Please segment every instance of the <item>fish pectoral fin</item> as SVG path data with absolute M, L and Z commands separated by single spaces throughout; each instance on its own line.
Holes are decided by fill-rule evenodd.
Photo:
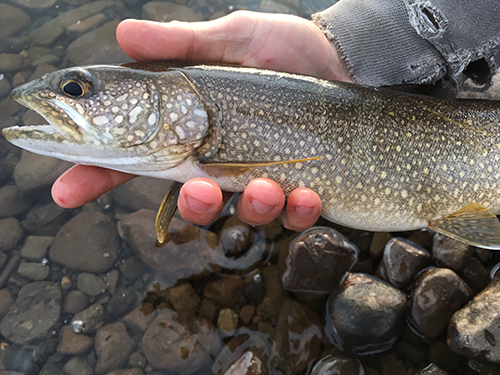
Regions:
M 461 209 L 440 219 L 429 222 L 429 228 L 470 245 L 491 250 L 500 250 L 500 224 L 497 218 L 489 209 L 478 203 L 472 202 Z
M 270 166 L 288 164 L 292 164 L 296 163 L 322 159 L 321 156 L 307 158 L 282 161 L 269 161 L 247 162 L 231 161 L 227 162 L 209 161 L 199 161 L 200 167 L 208 174 L 212 176 L 217 177 L 232 175 L 236 175 L 244 173 L 248 171 L 257 167 L 266 166 Z
M 177 201 L 182 184 L 174 181 L 166 193 L 158 211 L 156 218 L 155 226 L 157 237 L 156 245 L 159 247 L 163 246 L 169 241 L 166 241 L 168 232 L 168 228 L 177 208 Z

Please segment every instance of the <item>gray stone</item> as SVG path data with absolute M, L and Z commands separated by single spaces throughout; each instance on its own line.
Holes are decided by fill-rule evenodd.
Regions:
M 21 256 L 26 259 L 32 261 L 39 261 L 43 259 L 47 255 L 48 249 L 51 244 L 54 238 L 50 236 L 28 236 L 25 241 L 23 246 L 20 252 Z
M 25 220 L 22 221 L 22 227 L 32 235 L 51 236 L 55 236 L 61 227 L 66 221 L 70 211 L 59 206 L 53 202 L 51 202 L 45 205 L 37 205 L 30 210 L 27 215 Z
M 92 338 L 85 335 L 77 334 L 72 331 L 68 326 L 65 326 L 60 330 L 61 340 L 57 348 L 57 352 L 67 355 L 83 355 L 89 352 L 92 347 L 94 342 Z
M 64 161 L 49 157 L 37 155 L 25 150 L 23 150 L 21 158 L 14 171 L 14 178 L 18 187 L 23 191 L 32 191 L 51 187 L 53 183 L 63 172 L 69 168 L 72 164 Z
M 443 370 L 433 363 L 431 363 L 415 375 L 449 375 L 449 373 Z
M 123 321 L 126 325 L 128 329 L 132 334 L 136 335 L 140 335 L 142 336 L 152 322 L 156 317 L 157 310 L 150 314 L 145 314 L 142 310 L 142 308 L 137 308 L 128 313 L 124 318 L 123 316 Z
M 0 71 L 4 72 L 8 72 L 12 71 L 21 70 L 23 66 L 24 58 L 24 57 L 19 54 L 3 53 L 1 54 L 0 55 Z
M 15 4 L 31 9 L 36 9 L 38 10 L 50 8 L 52 6 L 53 6 L 56 1 L 57 0 L 12 0 Z
M 335 354 L 337 355 L 330 354 L 320 359 L 314 366 L 311 371 L 310 375 L 332 375 L 336 374 L 363 375 L 365 374 L 365 372 L 362 365 L 358 359 L 342 354 Z
M 465 267 L 468 261 L 472 256 L 474 252 L 474 247 L 457 240 L 451 238 L 445 235 L 435 234 L 433 240 L 432 255 L 437 264 L 443 267 L 449 268 L 458 273 Z
M 93 30 L 102 25 L 107 21 L 106 17 L 103 13 L 99 13 L 84 20 L 71 25 L 66 29 L 66 34 L 71 38 L 76 38 L 84 34 Z
M 163 275 L 164 287 L 175 285 L 178 280 L 196 276 L 200 277 L 208 275 L 219 268 L 215 267 L 214 254 L 223 254 L 218 242 L 218 238 L 214 233 L 186 223 L 174 217 L 169 227 L 169 232 L 173 234 L 173 238 L 163 247 L 155 247 L 156 239 L 155 225 L 156 211 L 142 209 L 125 217 L 118 224 L 120 236 L 128 242 L 142 261 L 147 265 Z
M 107 271 L 115 262 L 118 254 L 119 244 L 115 223 L 107 216 L 99 212 L 93 212 L 87 211 L 79 214 L 66 223 L 59 231 L 55 237 L 49 252 L 49 256 L 51 260 L 72 269 L 76 269 L 89 272 L 98 273 Z
M 168 180 L 144 177 L 138 177 L 112 190 L 113 201 L 119 205 L 132 211 L 136 211 L 142 209 L 158 210 L 165 195 L 172 182 Z
M 7 218 L 12 216 L 16 216 L 25 212 L 29 209 L 30 205 L 27 199 L 23 195 L 21 191 L 17 186 L 12 185 L 8 185 L 0 188 L 0 219 Z
M 163 309 L 158 315 L 143 336 L 142 349 L 150 364 L 156 368 L 175 372 L 181 374 L 191 374 L 211 363 L 211 358 L 219 353 L 221 346 L 218 334 L 211 323 L 191 313 L 185 312 L 177 313 L 169 309 Z
M 500 325 L 500 316 L 498 312 L 500 311 L 500 278 L 495 277 L 486 288 L 471 300 L 466 306 L 459 310 L 452 316 L 448 329 L 447 343 L 452 350 L 458 354 L 481 359 L 496 363 L 500 363 Z
M 5 288 L 0 290 L 0 320 L 3 319 L 8 312 L 12 305 L 14 301 L 14 300 L 11 294 L 7 288 Z
M 319 317 L 315 311 L 300 303 L 287 297 L 282 305 L 281 311 L 277 318 L 275 339 L 276 345 L 276 349 L 279 355 L 278 369 L 287 374 L 295 374 L 305 370 L 313 359 L 319 355 L 322 343 L 322 332 Z
M 189 8 L 185 6 L 169 2 L 148 2 L 143 6 L 142 13 L 142 17 L 143 19 L 161 22 L 169 22 L 174 20 L 181 21 L 187 21 L 191 22 L 198 21 L 203 21 L 203 16 L 194 12 Z
M 56 71 L 58 69 L 54 66 L 49 64 L 40 64 L 39 66 L 38 64 L 34 72 L 29 76 L 28 81 L 31 81 L 39 78 L 45 74 L 48 73 Z
M 345 280 L 328 299 L 326 309 L 326 326 L 325 331 L 331 342 L 341 350 L 349 353 L 366 355 L 390 349 L 396 341 L 404 324 L 407 305 L 407 299 L 405 294 L 391 285 L 369 275 L 349 273 Z
M 127 364 L 129 358 L 135 347 L 135 342 L 127 333 L 126 327 L 123 323 L 119 322 L 104 326 L 97 331 L 95 338 L 95 346 L 97 357 L 96 374 L 104 374 L 112 370 L 118 369 Z
M 63 373 L 66 375 L 93 375 L 94 373 L 93 368 L 89 364 L 85 358 L 77 357 L 72 357 L 66 362 L 62 368 Z
M 210 299 L 224 307 L 232 307 L 235 305 L 242 294 L 245 283 L 242 279 L 236 276 L 228 275 L 220 278 L 213 278 L 207 282 L 203 291 L 204 297 Z
M 108 1 L 96 1 L 63 13 L 40 27 L 32 31 L 29 35 L 35 45 L 47 45 L 51 44 L 71 25 L 76 23 L 80 20 L 89 18 L 93 15 L 100 13 L 106 9 L 116 4 L 116 1 Z
M 359 249 L 339 232 L 331 228 L 323 227 L 313 227 L 303 232 L 292 241 L 288 248 L 284 247 L 285 252 L 280 252 L 280 265 L 282 276 L 283 287 L 288 290 L 296 292 L 331 293 L 338 285 L 346 273 L 350 271 L 357 261 Z
M 99 329 L 103 325 L 104 319 L 104 307 L 100 304 L 94 304 L 88 308 L 74 315 L 74 316 L 70 323 L 70 327 L 74 333 L 92 333 Z
M 61 59 L 60 57 L 54 55 L 48 54 L 45 55 L 40 57 L 32 61 L 31 64 L 34 68 L 40 65 L 55 65 L 59 63 Z
M 77 288 L 84 293 L 88 295 L 93 297 L 105 292 L 107 288 L 106 282 L 101 278 L 93 274 L 83 272 L 78 275 L 77 280 Z
M 18 220 L 14 218 L 8 218 L 6 219 L 0 220 L 0 251 L 9 251 L 15 248 L 21 241 L 23 237 L 23 231 L 20 225 Z
M 60 287 L 56 283 L 44 281 L 27 284 L 20 291 L 17 299 L 0 323 L 0 331 L 2 335 L 15 344 L 23 345 L 45 337 L 59 320 L 60 316 L 62 296 Z
M 410 302 L 410 307 L 408 317 L 409 322 L 417 331 L 426 336 L 432 338 L 439 336 L 446 328 L 452 315 L 468 301 L 472 296 L 472 291 L 467 285 L 456 273 L 449 269 L 443 268 L 434 268 L 421 273 L 413 285 L 413 290 Z
M 8 96 L 6 95 L 9 94 L 12 89 L 12 86 L 8 79 L 4 74 L 3 77 L 0 73 L 0 97 Z
M 34 281 L 38 281 L 45 280 L 48 276 L 50 272 L 50 267 L 46 264 L 30 262 L 26 262 L 19 265 L 18 271 L 20 275 L 30 280 Z
M 64 300 L 63 307 L 63 312 L 70 314 L 75 314 L 84 310 L 89 306 L 89 296 L 78 290 L 74 290 L 69 292 L 66 296 Z
M 31 18 L 23 11 L 17 8 L 7 4 L 2 3 L 4 4 L 0 4 L 0 25 L 3 25 L 0 29 L 0 40 L 8 36 L 12 35 L 28 26 L 31 22 Z
M 118 20 L 113 20 L 97 29 L 81 36 L 67 47 L 67 57 L 74 65 L 89 64 L 122 63 L 131 59 L 123 52 L 119 46 L 115 36 L 116 28 L 119 22 Z

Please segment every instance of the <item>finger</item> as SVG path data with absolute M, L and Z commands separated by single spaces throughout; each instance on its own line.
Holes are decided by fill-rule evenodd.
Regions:
M 313 226 L 318 219 L 321 213 L 321 200 L 317 193 L 316 193 L 310 189 L 303 188 L 299 189 L 295 189 L 288 197 L 286 209 L 282 217 L 284 226 L 289 229 L 297 231 L 301 231 Z
M 99 167 L 87 166 L 77 164 L 61 175 L 54 183 L 52 189 L 52 196 L 55 202 L 60 206 L 66 208 L 72 208 L 79 207 L 93 200 L 108 191 L 130 180 L 136 176 Z
M 268 179 L 253 179 L 247 186 L 243 194 L 241 194 L 237 203 L 236 208 L 237 214 L 240 219 L 245 222 L 252 225 L 263 225 L 267 224 L 278 217 L 285 204 L 285 197 L 283 191 L 277 183 Z
M 211 180 L 204 178 L 195 178 L 185 183 L 180 190 L 178 201 L 178 210 L 183 219 L 194 224 L 207 225 L 211 223 L 217 219 L 222 208 L 223 200 L 223 195 L 218 185 Z

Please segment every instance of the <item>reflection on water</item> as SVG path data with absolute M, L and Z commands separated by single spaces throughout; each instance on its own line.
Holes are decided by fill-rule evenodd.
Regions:
M 135 179 L 79 209 L 65 210 L 51 202 L 50 185 L 70 164 L 24 152 L 0 139 L 0 368 L 27 374 L 294 374 L 298 373 L 327 374 L 415 374 L 426 365 L 433 373 L 499 373 L 495 365 L 455 354 L 446 344 L 446 326 L 453 311 L 443 308 L 459 288 L 466 300 L 483 289 L 491 281 L 487 271 L 497 262 L 497 255 L 437 238 L 426 232 L 403 233 L 409 240 L 391 240 L 392 234 L 360 232 L 321 222 L 324 227 L 296 235 L 283 229 L 278 221 L 256 229 L 242 223 L 227 211 L 225 216 L 209 227 L 199 228 L 174 217 L 168 244 L 164 248 L 155 248 L 154 217 L 169 182 L 144 178 Z M 129 60 L 116 43 L 114 32 L 120 20 L 130 17 L 169 21 L 174 19 L 196 21 L 216 18 L 238 9 L 290 13 L 305 17 L 334 3 L 326 0 L 176 0 L 172 2 L 55 0 L 14 0 L 0 3 L 0 128 L 17 124 L 37 124 L 45 121 L 6 97 L 13 87 L 65 66 L 84 64 L 125 62 Z M 403 322 L 406 310 L 433 327 L 432 339 L 420 337 Z M 440 303 L 421 306 L 408 285 L 417 276 L 419 290 L 440 294 Z M 498 328 L 488 328 L 482 337 L 493 346 L 500 337 Z M 483 352 L 482 339 L 477 338 L 478 348 L 454 350 L 472 356 Z M 430 264 L 441 267 L 430 278 L 419 272 Z M 406 282 L 395 287 L 360 272 L 375 275 L 389 282 L 402 279 Z M 365 352 L 379 352 L 380 348 L 392 350 L 367 356 Z M 485 355 L 488 360 L 499 361 L 498 357 Z M 415 328 L 427 333 L 429 326 Z

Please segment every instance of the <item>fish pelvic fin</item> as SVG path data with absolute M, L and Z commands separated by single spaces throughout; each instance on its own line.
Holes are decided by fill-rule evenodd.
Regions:
M 428 226 L 437 232 L 458 240 L 470 245 L 491 250 L 500 250 L 500 224 L 496 216 L 486 207 L 476 202 L 471 202 L 461 209 L 440 219 L 429 222 Z
M 177 209 L 177 201 L 180 191 L 182 184 L 174 181 L 170 187 L 167 191 L 161 204 L 156 217 L 155 227 L 157 236 L 156 246 L 160 247 L 164 246 L 167 242 L 168 228 L 173 217 Z

